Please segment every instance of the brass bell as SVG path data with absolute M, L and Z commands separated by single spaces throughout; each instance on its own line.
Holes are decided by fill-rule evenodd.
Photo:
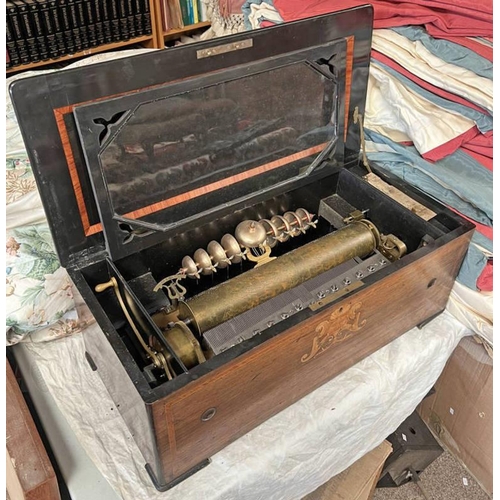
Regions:
M 259 247 L 261 245 L 265 242 L 267 238 L 267 234 L 266 230 L 263 225 L 256 221 L 252 220 L 246 220 L 237 225 L 235 232 L 235 236 L 239 244 L 244 247 L 249 248 Z

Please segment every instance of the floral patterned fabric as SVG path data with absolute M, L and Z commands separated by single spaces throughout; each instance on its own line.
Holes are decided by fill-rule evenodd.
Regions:
M 16 159 L 7 159 L 6 199 L 6 203 L 9 204 L 16 201 L 24 195 L 36 189 L 36 184 L 31 174 L 31 170 L 29 166 L 29 160 L 17 158 Z
M 31 71 L 10 77 L 6 82 L 6 217 L 7 222 L 6 247 L 6 341 L 9 346 L 23 340 L 44 341 L 62 337 L 80 331 L 94 320 L 73 285 L 65 269 L 61 267 L 55 251 L 51 235 L 13 108 L 8 90 L 10 83 L 16 79 L 49 72 L 54 70 L 43 70 L 35 72 Z M 69 68 L 142 53 L 150 49 L 139 49 L 97 55 L 74 63 Z
M 72 286 L 66 271 L 60 265 L 52 246 L 52 239 L 46 224 L 34 225 L 17 228 L 8 234 L 6 245 L 6 258 L 7 336 L 8 343 L 14 343 L 22 339 L 27 333 L 47 327 L 69 329 L 77 318 L 74 309 L 75 304 L 73 299 Z M 56 331 L 48 330 L 49 336 L 53 336 Z
M 231 34 L 239 33 L 245 31 L 244 18 L 241 8 L 242 0 L 201 0 L 207 15 L 207 19 L 211 22 L 209 29 L 203 32 L 201 36 L 201 40 L 206 40 Z
M 53 246 L 53 242 L 36 189 L 35 181 L 26 154 L 11 154 L 7 154 L 6 170 L 7 235 L 6 242 L 6 310 L 7 344 L 14 344 L 33 333 L 32 340 L 47 340 L 60 337 L 80 329 L 73 295 L 72 284 L 66 271 L 61 267 Z M 26 204 L 30 208 L 27 212 L 21 208 Z

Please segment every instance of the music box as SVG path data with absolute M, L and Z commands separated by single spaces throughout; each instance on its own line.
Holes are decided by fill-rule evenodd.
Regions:
M 372 7 L 367 6 L 270 28 L 15 81 L 10 90 L 60 258 L 102 329 L 84 334 L 88 361 L 98 371 L 138 444 L 152 479 L 159 490 L 169 488 L 206 464 L 211 455 L 295 401 L 403 333 L 442 311 L 470 240 L 473 225 L 403 183 L 376 171 L 376 166 L 360 160 L 362 129 L 371 47 Z

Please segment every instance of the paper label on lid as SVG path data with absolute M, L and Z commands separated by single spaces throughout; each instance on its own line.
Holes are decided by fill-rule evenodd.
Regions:
M 387 183 L 374 173 L 369 173 L 363 178 L 366 180 L 373 186 L 389 196 L 423 219 L 427 221 L 436 216 L 434 212 L 393 186 Z

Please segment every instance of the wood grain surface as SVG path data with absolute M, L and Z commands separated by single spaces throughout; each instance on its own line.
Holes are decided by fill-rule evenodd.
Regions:
M 354 50 L 355 36 L 346 37 L 346 67 L 345 90 L 344 132 L 344 143 L 347 139 L 347 135 L 349 122 L 349 109 L 351 94 L 352 78 L 354 59 Z
M 7 459 L 7 490 L 11 500 L 60 500 L 60 496 L 56 476 L 43 444 L 8 361 L 6 365 L 7 372 L 6 379 L 6 437 Z
M 471 236 L 469 232 L 387 276 L 383 279 L 317 314 L 311 319 L 288 330 L 165 398 L 154 403 L 152 411 L 159 453 L 166 482 L 171 481 L 269 418 L 410 329 L 443 310 Z M 202 418 L 212 407 L 215 411 L 214 417 L 204 422 Z

